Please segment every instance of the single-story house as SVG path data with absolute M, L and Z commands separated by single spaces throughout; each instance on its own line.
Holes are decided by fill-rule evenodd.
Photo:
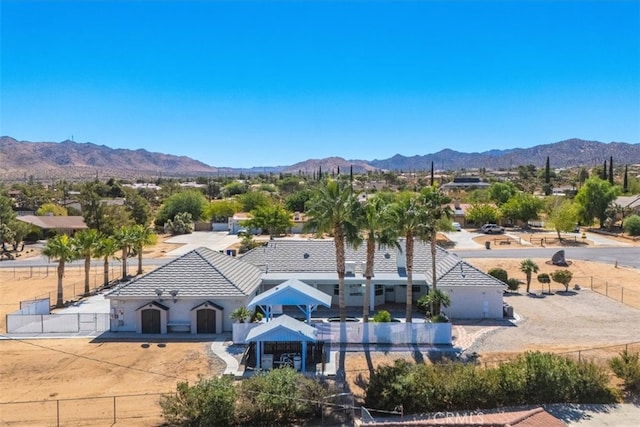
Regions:
M 244 223 L 252 218 L 252 214 L 245 212 L 238 212 L 228 219 L 229 224 L 228 225 L 229 234 L 238 234 L 241 232 L 251 231 L 252 234 L 260 234 L 262 230 L 258 229 L 254 229 L 248 230 Z
M 614 202 L 616 204 L 620 206 L 629 210 L 635 214 L 640 214 L 640 196 L 636 195 L 630 196 L 618 196 Z
M 47 215 L 43 216 L 29 215 L 23 215 L 21 216 L 17 216 L 16 219 L 34 226 L 41 229 L 41 235 L 46 236 L 49 231 L 54 231 L 59 234 L 65 234 L 72 235 L 77 231 L 88 228 L 82 216 L 57 216 Z
M 491 183 L 484 182 L 478 177 L 455 177 L 452 182 L 445 183 L 441 187 L 441 189 L 446 191 L 453 190 L 485 189 L 489 187 Z
M 333 240 L 273 240 L 266 246 L 253 249 L 240 258 L 233 257 L 205 248 L 198 248 L 128 283 L 120 285 L 105 296 L 111 300 L 112 331 L 134 331 L 140 333 L 165 333 L 175 331 L 198 333 L 221 333 L 233 330 L 230 315 L 235 308 L 249 305 L 253 297 L 295 279 L 331 297 L 327 300 L 333 307 L 338 305 L 338 277 L 336 272 L 335 251 Z M 501 318 L 503 314 L 503 295 L 506 285 L 445 250 L 437 247 L 436 260 L 437 287 L 450 295 L 452 305 L 444 310 L 450 318 Z M 406 303 L 407 271 L 403 241 L 400 248 L 377 248 L 375 256 L 375 266 L 370 303 L 371 309 L 389 303 Z M 365 287 L 365 245 L 357 249 L 346 247 L 346 306 L 362 307 Z M 432 289 L 430 245 L 416 241 L 414 254 L 413 303 Z
M 255 295 L 261 281 L 262 272 L 256 267 L 233 257 L 205 248 L 200 247 L 130 282 L 120 285 L 106 295 L 111 304 L 111 331 L 123 331 L 145 333 L 189 332 L 193 334 L 206 334 L 227 332 L 232 330 L 230 315 L 235 308 L 248 305 Z

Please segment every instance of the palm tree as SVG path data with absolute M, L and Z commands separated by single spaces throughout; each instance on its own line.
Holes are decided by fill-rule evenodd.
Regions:
M 363 237 L 366 241 L 365 293 L 363 299 L 363 322 L 367 323 L 370 309 L 371 287 L 371 283 L 374 272 L 374 259 L 376 244 L 380 247 L 392 246 L 398 246 L 397 235 L 394 234 L 395 229 L 391 226 L 389 206 L 383 198 L 378 196 L 374 196 L 365 202 L 359 218 L 359 227 L 363 233 Z
M 65 263 L 77 259 L 78 255 L 75 249 L 73 241 L 67 234 L 61 234 L 49 239 L 42 252 L 46 256 L 58 260 L 57 276 L 57 292 L 56 307 L 61 307 L 64 305 L 63 296 L 63 279 L 65 268 Z
M 437 232 L 441 230 L 443 222 L 450 226 L 450 221 L 453 216 L 453 212 L 449 206 L 451 199 L 437 190 L 435 187 L 429 187 L 422 191 L 421 196 L 423 205 L 426 212 L 426 221 L 424 225 L 430 242 L 432 270 L 432 291 L 437 291 L 437 281 L 436 260 Z M 436 308 L 433 306 L 432 311 Z
M 85 275 L 84 294 L 88 295 L 90 291 L 90 280 L 91 258 L 96 256 L 101 242 L 103 238 L 102 233 L 95 229 L 86 229 L 75 234 L 73 241 L 79 256 L 84 259 L 84 269 Z
M 354 214 L 358 206 L 357 200 L 353 193 L 351 187 L 340 181 L 328 179 L 325 185 L 318 188 L 309 202 L 307 213 L 310 217 L 306 225 L 309 230 L 313 230 L 317 233 L 332 233 L 334 240 L 339 293 L 339 309 L 341 323 L 346 321 L 346 310 L 344 284 L 345 270 L 345 245 L 347 241 L 352 243 L 358 240 L 357 228 L 354 218 Z
M 121 260 L 122 266 L 122 280 L 125 281 L 128 279 L 127 270 L 127 260 L 130 252 L 135 242 L 134 237 L 131 226 L 122 226 L 117 230 L 113 236 L 118 246 L 122 252 Z
M 446 308 L 450 306 L 451 302 L 449 295 L 441 290 L 435 289 L 419 299 L 418 304 L 425 308 L 429 308 L 430 314 L 432 318 L 437 318 L 441 312 L 441 308 Z
M 156 243 L 157 239 L 156 235 L 151 228 L 147 227 L 143 225 L 136 224 L 131 227 L 132 248 L 136 251 L 138 259 L 138 267 L 137 274 L 139 275 L 143 273 L 142 264 L 142 258 L 143 250 L 144 246 L 153 245 Z
M 412 322 L 412 312 L 413 296 L 412 292 L 413 280 L 413 271 L 414 239 L 417 237 L 423 240 L 424 236 L 425 211 L 420 204 L 419 198 L 414 195 L 404 195 L 392 206 L 392 219 L 398 234 L 405 237 L 405 251 L 407 280 L 406 303 L 406 314 L 405 318 L 407 323 Z
M 102 238 L 97 251 L 96 256 L 104 258 L 103 279 L 103 286 L 108 286 L 110 281 L 109 276 L 109 258 L 115 254 L 120 248 L 115 240 L 112 236 Z
M 530 291 L 530 285 L 533 273 L 537 273 L 539 271 L 539 267 L 532 259 L 526 259 L 521 262 L 520 267 L 521 272 L 525 273 L 526 277 L 526 292 L 529 293 Z

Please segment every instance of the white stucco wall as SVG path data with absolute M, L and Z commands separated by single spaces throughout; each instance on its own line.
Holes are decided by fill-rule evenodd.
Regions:
M 438 286 L 439 289 L 447 293 L 451 299 L 451 306 L 442 310 L 452 319 L 471 319 L 494 318 L 503 318 L 503 288 L 499 286 L 471 286 Z

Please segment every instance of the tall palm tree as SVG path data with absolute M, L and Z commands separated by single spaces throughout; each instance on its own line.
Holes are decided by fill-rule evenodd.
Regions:
M 363 299 L 363 322 L 368 322 L 370 308 L 371 288 L 371 283 L 374 272 L 374 263 L 376 244 L 380 247 L 394 246 L 398 246 L 397 234 L 395 232 L 395 228 L 391 226 L 391 218 L 389 204 L 381 197 L 375 195 L 371 198 L 367 199 L 362 208 L 360 216 L 358 217 L 359 227 L 362 231 L 364 240 L 366 240 L 366 244 L 365 291 Z
M 132 247 L 137 254 L 138 262 L 138 267 L 137 274 L 139 275 L 143 273 L 142 264 L 143 247 L 150 245 L 154 245 L 157 241 L 157 237 L 151 228 L 147 227 L 143 225 L 136 224 L 136 225 L 131 226 Z
M 46 256 L 58 260 L 57 275 L 57 292 L 56 307 L 61 307 L 64 305 L 63 296 L 63 279 L 65 268 L 65 263 L 74 260 L 78 258 L 78 254 L 74 247 L 73 240 L 67 234 L 61 234 L 49 239 L 42 252 Z
M 402 194 L 392 208 L 392 218 L 399 235 L 404 236 L 405 242 L 405 251 L 407 282 L 406 299 L 406 313 L 405 318 L 407 323 L 412 322 L 413 296 L 412 290 L 413 284 L 413 272 L 414 242 L 415 238 L 424 239 L 424 223 L 426 222 L 425 213 L 418 197 L 413 194 Z
M 526 259 L 521 262 L 520 267 L 521 272 L 525 273 L 526 277 L 527 286 L 526 291 L 528 294 L 530 290 L 530 285 L 533 273 L 537 273 L 539 270 L 539 266 L 531 259 Z
M 131 226 L 121 226 L 114 234 L 114 238 L 122 252 L 121 258 L 122 268 L 122 280 L 125 281 L 128 279 L 127 270 L 127 261 L 130 252 L 135 242 L 134 237 Z
M 87 229 L 76 233 L 73 239 L 74 244 L 79 256 L 84 259 L 84 271 L 85 275 L 84 286 L 84 294 L 88 295 L 90 291 L 90 280 L 91 258 L 96 256 L 103 237 L 102 233 L 95 229 Z
M 110 281 L 109 274 L 109 258 L 113 256 L 120 248 L 113 236 L 107 236 L 109 237 L 104 237 L 101 241 L 97 251 L 96 256 L 103 258 L 103 286 L 108 286 Z
M 345 266 L 345 242 L 357 242 L 358 236 L 354 215 L 358 207 L 357 199 L 354 195 L 351 187 L 345 183 L 332 179 L 328 179 L 325 185 L 318 188 L 309 202 L 307 213 L 310 217 L 306 225 L 309 230 L 313 230 L 318 233 L 329 233 L 333 235 L 334 240 L 339 293 L 339 309 L 341 322 L 345 322 L 346 318 L 345 292 L 344 288 Z
M 436 187 L 427 187 L 421 193 L 421 201 L 426 213 L 424 226 L 430 243 L 431 256 L 432 282 L 432 292 L 437 290 L 436 252 L 437 240 L 437 232 L 441 230 L 443 222 L 450 226 L 450 221 L 453 216 L 453 212 L 448 204 L 452 201 L 450 198 L 438 191 Z

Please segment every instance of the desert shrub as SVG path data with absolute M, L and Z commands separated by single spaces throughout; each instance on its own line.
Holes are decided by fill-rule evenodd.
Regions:
M 376 313 L 373 317 L 373 322 L 391 322 L 392 318 L 390 313 L 389 312 L 385 310 L 381 310 Z
M 238 422 L 245 425 L 286 425 L 303 422 L 318 414 L 322 407 L 315 402 L 322 401 L 323 397 L 331 394 L 336 391 L 326 387 L 320 382 L 306 377 L 291 368 L 274 369 L 267 373 L 259 373 L 241 383 L 239 391 L 239 399 L 236 409 Z
M 614 357 L 609 363 L 612 370 L 617 377 L 623 380 L 623 384 L 626 391 L 634 393 L 636 392 L 640 392 L 640 357 L 639 353 L 630 353 L 626 349 L 621 352 L 619 356 Z
M 507 284 L 508 279 L 508 275 L 507 271 L 501 268 L 493 268 L 488 271 L 488 274 Z
M 239 323 L 244 323 L 249 322 L 253 315 L 253 313 L 246 307 L 242 306 L 233 310 L 230 315 L 231 321 Z
M 161 395 L 160 404 L 165 419 L 170 425 L 199 426 L 224 425 L 232 425 L 235 421 L 235 414 L 236 390 L 230 376 L 225 376 L 208 379 L 201 379 L 191 387 L 187 382 L 179 382 L 175 394 Z
M 514 278 L 510 278 L 508 279 L 507 280 L 507 284 L 509 291 L 517 291 L 520 285 L 520 281 L 518 279 Z
M 553 272 L 552 271 L 551 276 L 552 280 L 558 283 L 561 283 L 565 288 L 565 292 L 567 292 L 569 287 L 569 283 L 571 282 L 573 275 L 571 271 L 567 270 L 557 270 Z
M 640 236 L 640 215 L 632 215 L 625 219 L 624 224 L 624 231 L 628 234 L 632 236 Z
M 164 232 L 170 234 L 174 235 L 191 234 L 194 229 L 194 225 L 192 219 L 192 215 L 188 212 L 182 212 L 177 214 L 176 214 L 172 221 L 171 218 L 165 222 L 164 227 Z
M 608 378 L 604 369 L 592 363 L 580 363 L 551 353 L 529 352 L 512 361 L 503 363 L 498 368 L 484 368 L 477 365 L 447 362 L 429 365 L 421 364 L 414 365 L 398 359 L 393 365 L 380 366 L 374 372 L 365 390 L 365 405 L 393 411 L 397 405 L 402 405 L 406 413 L 445 411 L 547 403 L 614 403 L 617 398 L 616 392 L 608 388 Z

